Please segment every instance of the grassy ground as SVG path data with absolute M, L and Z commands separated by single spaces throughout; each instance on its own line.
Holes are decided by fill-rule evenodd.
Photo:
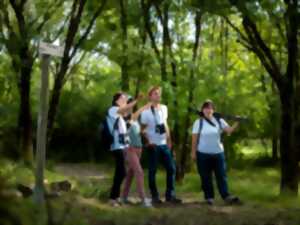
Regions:
M 68 179 L 72 184 L 72 191 L 61 196 L 47 201 L 50 205 L 51 219 L 47 224 L 72 225 L 96 225 L 100 224 L 117 225 L 135 224 L 140 225 L 184 224 L 191 225 L 222 225 L 226 224 L 237 225 L 300 225 L 300 198 L 278 197 L 279 189 L 279 171 L 275 168 L 267 168 L 248 166 L 243 169 L 231 169 L 228 174 L 231 192 L 241 197 L 245 204 L 241 206 L 225 206 L 218 196 L 216 205 L 212 207 L 207 206 L 202 203 L 202 192 L 200 192 L 200 183 L 198 175 L 194 173 L 187 174 L 183 182 L 176 186 L 178 196 L 184 200 L 184 204 L 177 206 L 167 205 L 157 208 L 146 209 L 137 204 L 117 208 L 113 208 L 107 204 L 107 198 L 111 182 L 112 172 L 108 166 L 102 165 L 80 164 L 65 164 L 55 165 L 50 163 L 46 172 L 46 183 Z M 32 171 L 19 164 L 6 161 L 1 161 L 0 175 L 7 178 L 8 188 L 14 189 L 16 182 L 32 186 L 34 181 Z M 11 211 L 20 217 L 24 225 L 42 225 L 40 214 L 40 210 L 30 199 L 17 198 L 12 204 Z M 162 170 L 158 175 L 159 192 L 163 194 L 165 185 L 165 175 Z M 134 195 L 132 201 L 137 200 Z

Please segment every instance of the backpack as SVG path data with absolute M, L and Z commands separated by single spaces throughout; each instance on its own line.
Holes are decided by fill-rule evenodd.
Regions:
M 111 129 L 108 122 L 109 118 L 108 113 L 105 117 L 105 119 L 101 122 L 99 127 L 100 133 L 100 138 L 101 146 L 103 149 L 110 150 L 110 148 L 114 141 L 113 131 L 114 130 L 117 129 L 119 118 L 117 118 L 112 129 L 113 129 L 112 131 Z

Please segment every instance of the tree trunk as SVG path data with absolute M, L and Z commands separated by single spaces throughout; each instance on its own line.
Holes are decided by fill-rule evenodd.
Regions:
M 279 158 L 278 153 L 278 149 L 279 151 L 278 146 L 279 148 L 278 143 L 278 137 L 277 130 L 273 132 L 272 141 L 272 160 L 275 162 L 277 162 Z
M 291 94 L 291 90 L 286 89 L 281 91 L 281 97 L 281 127 L 280 142 L 281 164 L 281 183 L 280 190 L 281 194 L 285 194 L 285 193 L 297 195 L 298 191 L 298 163 L 294 138 L 296 137 L 294 127 L 295 117 L 293 116 L 295 108 L 293 101 L 293 95 Z
M 20 96 L 20 103 L 18 123 L 19 129 L 18 127 L 20 148 L 22 158 L 27 165 L 32 165 L 33 161 L 33 153 L 32 130 L 32 117 L 31 113 L 30 94 L 30 89 L 31 73 L 32 69 L 33 61 L 30 57 L 23 57 L 23 64 L 21 65 L 20 76 L 19 84 L 18 84 Z
M 127 24 L 127 0 L 121 0 L 119 1 L 120 7 L 120 21 L 122 32 L 122 48 L 121 67 L 121 86 L 123 91 L 128 91 L 129 89 L 129 83 L 128 64 L 128 43 Z
M 193 57 L 192 59 L 193 65 L 190 71 L 189 84 L 188 105 L 187 107 L 188 111 L 185 118 L 184 127 L 183 129 L 185 133 L 184 134 L 183 141 L 180 148 L 181 148 L 180 163 L 178 166 L 178 178 L 179 180 L 183 180 L 186 171 L 190 165 L 190 159 L 189 155 L 191 146 L 189 145 L 190 141 L 189 129 L 191 121 L 192 108 L 194 100 L 194 95 L 195 81 L 194 83 L 195 75 L 195 70 L 197 63 L 197 59 L 199 51 L 199 47 L 201 28 L 201 22 L 202 14 L 198 11 L 196 12 L 195 21 L 195 40 L 193 50 Z
M 50 101 L 49 105 L 48 120 L 48 125 L 47 130 L 48 128 L 47 135 L 47 144 L 49 147 L 51 140 L 51 138 L 53 133 L 54 127 L 54 123 L 57 112 L 61 94 L 62 89 L 63 85 L 63 81 L 61 80 L 61 76 L 57 76 L 55 80 L 54 85 L 52 92 Z M 49 149 L 48 147 L 47 149 Z
M 75 57 L 78 50 L 91 32 L 96 20 L 100 15 L 104 8 L 106 4 L 107 0 L 102 0 L 95 12 L 92 16 L 87 26 L 84 30 L 83 34 L 79 36 L 79 38 L 76 42 L 76 35 L 80 29 L 80 25 L 82 18 L 83 13 L 86 2 L 86 0 L 73 0 L 72 10 L 70 16 L 70 20 L 65 42 L 64 54 L 61 60 L 60 69 L 55 76 L 55 80 L 53 90 L 51 96 L 49 107 L 48 120 L 48 136 L 47 143 L 49 146 L 53 131 L 54 123 L 61 94 L 64 83 L 67 78 L 66 77 L 71 60 Z

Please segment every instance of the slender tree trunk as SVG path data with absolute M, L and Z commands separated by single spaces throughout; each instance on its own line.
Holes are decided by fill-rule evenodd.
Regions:
M 157 45 L 154 34 L 152 30 L 151 24 L 150 13 L 151 3 L 147 2 L 144 1 L 146 0 L 141 0 L 141 6 L 143 10 L 144 20 L 145 29 L 150 39 L 151 45 L 153 49 L 159 63 L 161 72 L 161 79 L 163 82 L 168 80 L 167 75 L 166 57 L 167 55 L 166 36 L 164 32 L 163 37 L 163 51 L 162 55 Z
M 47 143 L 49 146 L 51 139 L 53 133 L 54 123 L 57 112 L 61 94 L 63 86 L 67 78 L 66 77 L 71 60 L 74 58 L 80 47 L 87 38 L 91 31 L 97 19 L 103 11 L 106 4 L 107 0 L 103 0 L 99 3 L 98 7 L 92 16 L 87 26 L 84 30 L 83 34 L 76 41 L 76 35 L 78 32 L 86 2 L 86 0 L 73 0 L 72 11 L 71 10 L 70 20 L 65 42 L 65 46 L 63 58 L 62 58 L 59 70 L 55 76 L 55 80 L 53 89 L 51 95 L 49 107 L 48 120 L 48 139 Z
M 121 74 L 121 86 L 123 91 L 128 91 L 129 89 L 129 83 L 128 64 L 128 42 L 127 23 L 127 4 L 128 4 L 127 0 L 119 0 L 120 8 L 120 21 L 122 32 L 122 47 Z
M 19 89 L 20 97 L 19 119 L 18 119 L 20 148 L 22 158 L 27 165 L 32 165 L 33 161 L 33 157 L 32 126 L 32 116 L 31 112 L 30 93 L 32 64 L 33 64 L 32 59 L 28 58 L 23 59 L 23 64 L 20 71 Z
M 47 135 L 47 145 L 49 146 L 50 144 L 54 129 L 54 123 L 57 112 L 62 90 L 63 84 L 62 76 L 58 75 L 55 80 L 53 89 L 51 94 L 51 98 L 49 104 L 48 121 L 48 125 L 47 130 L 48 128 Z
M 181 180 L 183 179 L 186 171 L 190 166 L 190 159 L 189 155 L 191 147 L 189 143 L 190 143 L 189 126 L 190 128 L 192 109 L 194 100 L 195 76 L 195 69 L 197 65 L 197 60 L 199 52 L 199 47 L 201 28 L 201 20 L 202 16 L 201 12 L 197 11 L 196 13 L 195 20 L 195 40 L 193 50 L 193 55 L 192 59 L 193 65 L 190 71 L 189 84 L 188 105 L 187 107 L 188 111 L 185 118 L 184 126 L 183 131 L 184 129 L 184 134 L 183 141 L 181 147 L 180 163 L 178 167 L 178 179 Z
M 272 160 L 275 162 L 277 162 L 279 158 L 278 153 L 279 148 L 278 141 L 278 134 L 276 130 L 274 133 L 273 131 L 272 140 Z

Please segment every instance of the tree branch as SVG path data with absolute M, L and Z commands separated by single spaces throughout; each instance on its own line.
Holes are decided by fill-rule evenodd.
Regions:
M 146 5 L 145 0 L 141 0 L 141 4 L 143 11 L 144 18 L 144 22 L 145 28 L 147 32 L 150 39 L 152 48 L 153 48 L 156 55 L 160 62 L 161 64 L 161 55 L 159 50 L 156 44 L 155 38 L 153 32 L 151 28 L 150 19 L 149 10 L 151 6 L 150 7 L 150 3 L 148 3 L 148 1 Z
M 227 16 L 223 16 L 223 17 L 228 25 L 235 31 L 236 31 L 244 42 L 244 43 L 248 43 L 249 45 L 249 41 L 248 39 L 238 27 L 231 22 Z
M 47 22 L 52 18 L 55 13 L 55 12 L 57 9 L 58 8 L 66 1 L 63 0 L 61 0 L 56 2 L 51 6 L 50 6 L 46 12 L 45 12 L 43 16 L 43 20 L 39 25 L 37 28 L 37 31 L 40 32 L 41 32 L 41 31 Z M 37 19 L 38 21 L 38 18 Z
M 102 0 L 102 2 L 98 9 L 97 9 L 89 23 L 89 24 L 85 31 L 81 37 L 75 45 L 72 53 L 71 54 L 71 59 L 75 55 L 78 49 L 87 38 L 87 37 L 90 33 L 92 28 L 94 25 L 96 20 L 100 15 L 105 7 L 107 0 Z

